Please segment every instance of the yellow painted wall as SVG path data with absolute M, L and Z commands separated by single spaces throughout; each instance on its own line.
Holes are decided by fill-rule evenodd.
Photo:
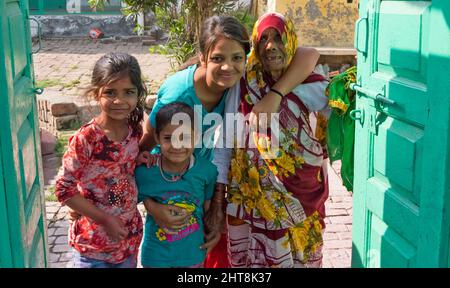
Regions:
M 294 22 L 298 32 L 300 46 L 327 47 L 334 47 L 349 48 L 353 47 L 354 39 L 354 25 L 358 18 L 358 0 L 354 0 L 350 1 L 346 0 L 258 0 L 258 16 L 262 12 L 267 11 L 261 8 L 266 7 L 268 2 L 275 2 L 276 11 L 291 18 Z

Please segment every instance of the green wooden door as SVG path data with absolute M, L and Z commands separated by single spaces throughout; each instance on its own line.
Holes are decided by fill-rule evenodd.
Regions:
M 0 10 L 2 14 L 0 21 L 0 93 L 1 97 L 0 114 L 1 127 L 0 132 L 0 256 L 0 267 L 45 267 L 47 262 L 47 253 L 45 215 L 45 201 L 43 193 L 43 184 L 39 133 L 37 115 L 36 98 L 33 87 L 34 82 L 28 19 L 28 0 L 0 0 Z
M 404 1 L 360 0 L 360 18 L 356 24 L 355 45 L 358 51 L 358 81 L 354 89 L 358 91 L 356 110 L 353 114 L 356 118 L 355 166 L 352 267 L 449 267 L 449 222 L 450 166 L 449 162 L 450 64 L 450 4 L 448 0 Z

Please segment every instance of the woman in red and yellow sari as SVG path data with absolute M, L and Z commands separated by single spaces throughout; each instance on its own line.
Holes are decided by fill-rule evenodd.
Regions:
M 309 118 L 311 112 L 326 108 L 327 100 L 324 93 L 327 83 L 323 77 L 317 74 L 312 74 L 304 83 L 282 98 L 278 119 L 279 131 L 277 140 L 271 133 L 252 132 L 245 136 L 245 148 L 235 148 L 232 153 L 229 177 L 228 202 L 227 208 L 229 239 L 229 256 L 232 267 L 321 267 L 325 208 L 324 204 L 328 196 L 328 181 L 324 167 L 324 150 L 312 131 Z M 297 39 L 292 22 L 277 13 L 267 13 L 259 19 L 254 28 L 252 37 L 253 49 L 249 57 L 245 78 L 241 83 L 241 92 L 238 111 L 245 115 L 249 114 L 256 103 L 266 95 L 288 66 L 297 46 Z M 273 147 L 276 139 L 279 146 Z

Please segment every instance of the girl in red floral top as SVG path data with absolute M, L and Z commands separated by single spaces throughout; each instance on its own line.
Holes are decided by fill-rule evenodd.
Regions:
M 138 62 L 134 57 L 124 53 L 109 53 L 100 58 L 95 65 L 92 76 L 91 86 L 87 93 L 100 103 L 101 114 L 82 127 L 70 138 L 67 152 L 63 155 L 63 169 L 56 184 L 56 195 L 61 203 L 66 205 L 81 215 L 71 225 L 69 232 L 69 243 L 74 249 L 74 266 L 86 268 L 95 267 L 136 267 L 137 254 L 142 237 L 142 223 L 141 216 L 137 208 L 137 190 L 134 178 L 135 160 L 139 152 L 138 143 L 142 134 L 140 122 L 143 116 L 143 103 L 146 92 L 145 87 L 141 79 L 141 72 Z

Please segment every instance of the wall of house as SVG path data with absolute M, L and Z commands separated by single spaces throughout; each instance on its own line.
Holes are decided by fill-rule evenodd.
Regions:
M 98 28 L 103 32 L 105 37 L 134 35 L 133 30 L 136 24 L 133 20 L 126 20 L 124 16 L 120 15 L 33 15 L 32 17 L 38 20 L 41 24 L 41 35 L 48 38 L 57 37 L 87 37 L 91 28 Z M 35 21 L 30 21 L 31 33 L 33 38 L 37 35 L 37 25 Z
M 301 46 L 326 47 L 332 47 L 349 48 L 353 47 L 354 39 L 354 24 L 358 18 L 358 0 L 254 0 L 252 5 L 257 5 L 256 11 L 258 16 L 271 9 L 288 16 L 293 20 L 297 28 L 299 38 Z

